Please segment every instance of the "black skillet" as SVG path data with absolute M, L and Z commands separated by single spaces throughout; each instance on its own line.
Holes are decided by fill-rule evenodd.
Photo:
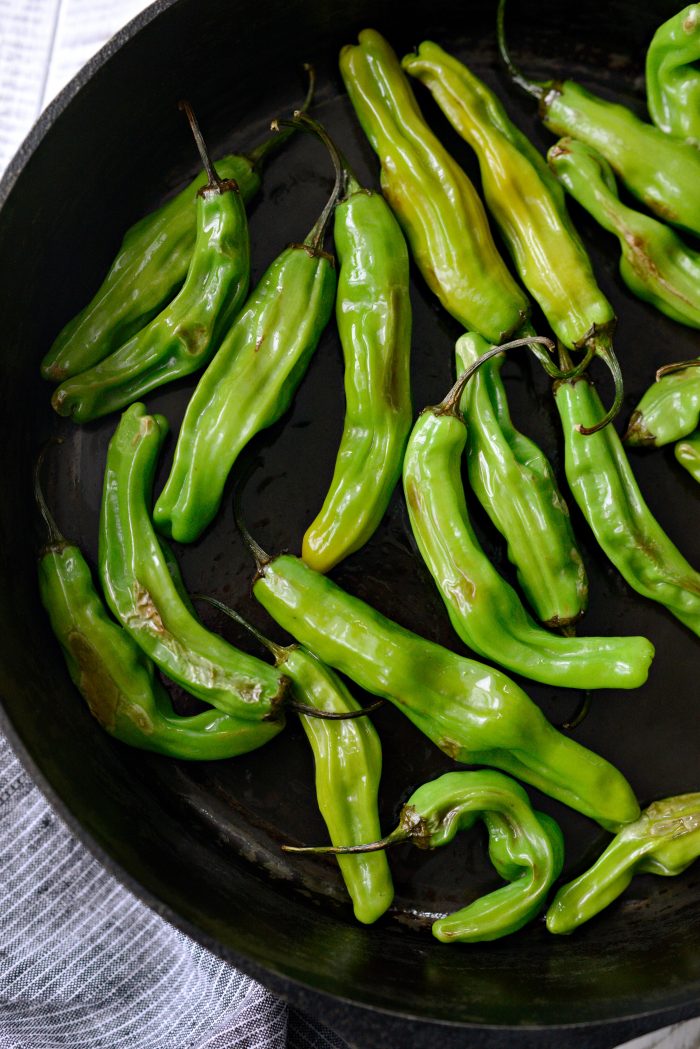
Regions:
M 279 851 L 280 840 L 323 841 L 326 835 L 314 802 L 310 753 L 296 724 L 266 748 L 236 762 L 194 767 L 130 751 L 100 733 L 71 686 L 37 599 L 34 564 L 37 541 L 29 480 L 33 456 L 48 433 L 64 433 L 47 488 L 64 530 L 94 559 L 103 456 L 115 419 L 78 429 L 53 417 L 37 363 L 60 326 L 89 298 L 128 225 L 196 171 L 195 152 L 175 102 L 187 95 L 216 151 L 255 145 L 272 116 L 290 111 L 303 92 L 298 65 L 313 60 L 321 78 L 315 114 L 327 123 L 364 177 L 376 181 L 376 163 L 356 125 L 336 73 L 336 51 L 367 24 L 383 30 L 400 52 L 429 36 L 454 49 L 502 93 L 520 124 L 544 150 L 552 139 L 537 125 L 531 100 L 514 95 L 495 60 L 493 3 L 432 4 L 321 0 L 245 5 L 216 0 L 159 0 L 119 35 L 52 103 L 15 158 L 0 187 L 1 358 L 5 393 L 0 558 L 1 676 L 5 728 L 37 781 L 77 834 L 134 893 L 200 942 L 327 1022 L 357 1046 L 548 1046 L 605 1049 L 633 1035 L 700 1012 L 700 871 L 674 879 L 639 877 L 621 901 L 568 940 L 551 937 L 540 923 L 494 945 L 445 948 L 430 937 L 429 913 L 454 908 L 494 883 L 479 836 L 432 855 L 401 847 L 392 856 L 397 892 L 396 909 L 370 930 L 354 924 L 333 860 L 288 860 Z M 573 514 L 591 576 L 591 605 L 585 632 L 640 632 L 655 640 L 658 652 L 649 683 L 636 693 L 595 695 L 591 713 L 574 735 L 612 760 L 628 775 L 642 801 L 698 788 L 697 640 L 661 610 L 637 598 L 597 552 L 579 515 Z M 335 335 L 326 333 L 290 414 L 252 447 L 242 505 L 250 528 L 265 548 L 296 550 L 327 485 L 342 416 L 341 367 Z M 676 8 L 667 0 L 639 5 L 620 0 L 585 4 L 544 0 L 508 12 L 513 50 L 529 73 L 571 76 L 642 111 L 643 49 L 655 26 Z M 338 582 L 424 635 L 459 649 L 437 595 L 416 555 L 398 494 L 376 538 L 335 572 Z M 331 183 L 328 162 L 313 140 L 297 140 L 270 165 L 252 220 L 255 276 L 287 242 L 305 235 Z M 660 363 L 697 355 L 697 336 L 630 298 L 617 276 L 615 246 L 575 210 L 604 287 L 622 317 L 617 344 L 627 383 L 626 415 Z M 178 551 L 189 587 L 219 594 L 268 631 L 274 629 L 249 594 L 252 564 L 234 528 L 228 494 L 222 516 L 197 544 Z M 382 818 L 388 830 L 411 789 L 452 765 L 392 709 L 376 716 L 385 747 Z M 633 456 L 650 505 L 690 559 L 699 564 L 698 491 L 667 451 Z M 459 332 L 415 279 L 414 391 L 416 409 L 440 399 L 452 381 L 452 345 Z M 561 451 L 547 380 L 528 362 L 512 360 L 506 372 L 516 418 L 559 460 Z M 585 867 L 606 838 L 585 819 L 537 797 L 561 822 L 567 838 L 567 876 Z M 581 697 L 526 685 L 551 719 L 564 721 Z M 177 429 L 190 387 L 178 384 L 148 400 Z M 472 175 L 473 160 L 421 94 L 427 113 Z M 475 512 L 485 544 L 506 575 L 503 550 Z M 212 617 L 211 624 L 246 645 L 229 624 Z

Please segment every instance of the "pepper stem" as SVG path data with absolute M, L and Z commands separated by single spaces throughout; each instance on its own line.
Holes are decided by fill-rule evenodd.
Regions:
M 689 368 L 700 367 L 700 359 L 693 359 L 690 360 L 672 363 L 666 365 L 659 368 L 656 373 L 655 378 L 657 382 L 666 375 L 679 371 L 685 370 Z
M 381 851 L 392 845 L 409 840 L 411 835 L 403 826 L 399 826 L 384 838 L 372 843 L 348 846 L 295 846 L 284 844 L 280 847 L 285 851 L 298 854 L 313 854 L 317 855 L 326 854 L 342 855 L 349 854 L 360 854 Z
M 217 190 L 222 193 L 227 184 L 219 176 L 217 172 L 193 110 L 189 101 L 183 99 L 178 102 L 178 108 L 184 112 L 192 133 L 204 168 L 208 178 L 208 183 L 203 189 L 208 190 Z
M 621 409 L 624 393 L 623 380 L 619 362 L 608 339 L 594 337 L 590 342 L 595 356 L 599 357 L 610 371 L 614 384 L 614 398 L 611 407 L 601 420 L 592 427 L 586 427 L 577 423 L 576 430 L 583 435 L 590 435 L 604 428 L 615 418 Z
M 256 147 L 247 154 L 247 158 L 251 163 L 254 170 L 259 171 L 269 155 L 278 149 L 297 129 L 290 126 L 289 128 L 274 135 L 269 135 Z M 300 111 L 305 113 L 310 107 L 314 98 L 316 83 L 316 74 L 314 66 L 309 63 L 304 63 L 303 68 L 308 78 L 307 92 Z
M 507 46 L 505 31 L 505 12 L 506 0 L 499 0 L 497 12 L 497 37 L 499 53 L 502 60 L 512 81 L 525 92 L 541 101 L 545 94 L 545 85 L 528 79 L 513 61 Z
M 41 484 L 40 476 L 48 449 L 55 444 L 63 443 L 63 438 L 53 437 L 46 442 L 39 454 L 35 464 L 33 482 L 35 501 L 47 530 L 48 540 L 47 547 L 61 547 L 67 545 L 67 540 L 58 527 L 45 499 Z

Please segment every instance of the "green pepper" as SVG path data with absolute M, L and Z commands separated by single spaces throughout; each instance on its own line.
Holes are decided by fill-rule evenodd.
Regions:
M 345 365 L 346 416 L 332 480 L 322 507 L 304 535 L 302 551 L 303 560 L 323 573 L 368 541 L 383 516 L 401 472 L 401 462 L 412 419 L 410 381 L 411 307 L 409 293 L 409 259 L 400 227 L 381 195 L 363 188 L 348 171 L 344 195 L 335 210 L 334 237 L 339 264 L 336 316 Z
M 697 430 L 683 440 L 677 442 L 674 448 L 675 459 L 688 471 L 695 481 L 700 482 L 700 430 Z
M 167 432 L 167 423 L 162 416 L 149 416 L 142 403 L 135 403 L 123 415 L 108 449 L 100 524 L 99 551 L 100 575 L 109 607 L 134 640 L 165 674 L 196 696 L 227 713 L 243 719 L 264 720 L 277 717 L 287 684 L 285 678 L 261 661 L 237 650 L 218 636 L 206 630 L 190 612 L 172 578 L 149 516 L 149 500 L 158 453 Z
M 578 638 L 555 636 L 538 626 L 527 613 L 514 589 L 498 574 L 480 546 L 469 519 L 461 478 L 461 460 L 468 432 L 458 407 L 464 385 L 470 382 L 468 369 L 441 404 L 423 410 L 411 434 L 404 462 L 403 482 L 412 530 L 422 556 L 439 589 L 454 628 L 462 640 L 479 655 L 523 676 L 551 685 L 584 689 L 637 687 L 645 682 L 654 650 L 649 641 L 642 637 Z M 531 558 L 547 557 L 545 526 L 540 524 L 541 541 L 536 551 L 534 537 L 531 532 Z
M 573 495 L 590 526 L 601 548 L 629 585 L 640 594 L 663 605 L 693 632 L 700 635 L 700 575 L 687 561 L 665 533 L 645 503 L 617 432 L 611 425 L 589 437 L 577 432 L 576 422 L 581 419 L 588 425 L 600 418 L 603 410 L 596 392 L 588 379 L 583 376 L 555 384 L 555 400 L 562 422 L 565 445 L 565 471 Z
M 646 90 L 649 113 L 654 124 L 666 133 L 689 140 L 695 145 L 700 145 L 700 17 L 700 4 L 691 4 L 660 25 L 653 37 L 646 56 Z
M 261 746 L 280 732 L 284 726 L 284 720 L 252 722 L 212 709 L 186 718 L 175 715 L 166 692 L 155 676 L 152 663 L 124 629 L 113 622 L 95 588 L 89 568 L 79 548 L 62 537 L 47 507 L 36 479 L 37 501 L 48 530 L 48 541 L 39 555 L 39 583 L 41 599 L 64 655 L 70 676 L 99 724 L 116 739 L 135 747 L 182 759 L 195 760 L 213 760 L 233 757 Z
M 502 57 L 514 82 L 538 100 L 540 116 L 546 127 L 558 137 L 569 136 L 599 150 L 632 194 L 662 219 L 700 235 L 700 151 L 690 144 L 666 134 L 653 125 L 641 121 L 627 108 L 596 96 L 572 80 L 539 82 L 529 81 L 514 65 L 506 48 L 503 24 L 505 0 L 499 0 L 499 45 Z
M 480 817 L 489 833 L 489 856 L 497 872 L 509 884 L 479 898 L 467 906 L 434 922 L 432 926 L 433 935 L 442 942 L 478 942 L 494 940 L 515 932 L 533 919 L 543 906 L 548 890 L 561 871 L 564 854 L 562 835 L 557 823 L 545 814 L 534 811 L 524 790 L 508 777 L 490 770 L 448 773 L 419 787 L 402 807 L 397 828 L 384 839 L 364 846 L 332 847 L 304 847 L 282 846 L 288 852 L 334 853 L 340 859 L 343 853 L 357 854 L 366 849 L 379 849 L 408 840 L 421 849 L 434 849 L 450 843 L 458 832 L 470 829 Z
M 207 183 L 207 173 L 201 173 L 173 199 L 140 220 L 128 230 L 106 277 L 88 305 L 62 329 L 40 365 L 43 378 L 58 382 L 90 368 L 122 345 L 153 319 L 175 295 L 186 276 L 196 237 L 195 194 Z M 266 159 L 292 131 L 270 136 L 247 155 L 226 155 L 216 162 L 220 179 L 236 181 L 242 200 L 247 205 L 261 186 L 260 171 Z M 310 104 L 314 86 L 313 72 L 308 65 L 309 87 L 304 107 Z
M 322 660 L 364 688 L 396 705 L 422 732 L 455 761 L 496 766 L 614 829 L 638 816 L 639 808 L 629 785 L 620 772 L 602 758 L 557 732 L 523 691 L 500 672 L 426 640 L 391 621 L 294 557 L 283 555 L 271 560 L 258 550 L 259 571 L 253 587 L 254 595 L 283 628 Z
M 354 698 L 339 677 L 308 650 L 298 645 L 280 646 L 262 635 L 234 611 L 215 599 L 204 599 L 246 627 L 274 657 L 275 663 L 292 682 L 292 690 L 298 701 L 290 706 L 297 711 L 314 756 L 317 800 L 332 842 L 336 844 L 359 844 L 380 835 L 378 795 L 382 764 L 381 742 L 370 718 L 363 716 L 367 711 Z M 364 924 L 374 923 L 392 903 L 394 892 L 390 870 L 385 855 L 378 853 L 354 856 L 337 856 L 340 870 L 353 904 L 355 917 Z M 318 717 L 319 712 L 331 717 Z
M 622 828 L 594 865 L 582 875 L 559 890 L 547 913 L 546 920 L 548 931 L 558 934 L 569 933 L 604 909 L 623 893 L 637 873 L 649 873 L 664 876 L 677 876 L 700 856 L 700 793 L 690 793 L 654 802 L 643 812 L 638 820 Z
M 606 160 L 594 148 L 569 138 L 563 138 L 548 151 L 548 159 L 551 169 L 575 200 L 604 228 L 617 236 L 621 247 L 620 274 L 631 291 L 639 298 L 650 303 L 669 317 L 694 328 L 700 328 L 700 253 L 691 250 L 673 230 L 660 221 L 627 206 L 619 199 L 613 172 Z
M 700 359 L 666 365 L 656 372 L 656 381 L 644 394 L 632 414 L 624 440 L 629 445 L 649 445 L 657 447 L 673 442 L 693 432 L 700 423 Z
M 528 300 L 509 273 L 493 241 L 484 209 L 473 185 L 426 124 L 394 52 L 380 34 L 368 29 L 359 33 L 359 46 L 345 46 L 340 53 L 340 72 L 362 128 L 381 162 L 381 188 L 400 222 L 423 277 L 446 309 L 467 328 L 476 330 L 496 344 L 520 329 L 530 313 Z
M 249 237 L 245 209 L 236 183 L 231 180 L 221 180 L 213 166 L 197 128 L 193 123 L 209 182 L 197 192 L 197 231 L 195 244 L 184 285 L 175 298 L 156 318 L 124 344 L 93 367 L 63 382 L 54 393 L 51 403 L 59 415 L 71 416 L 75 422 L 86 422 L 128 405 L 149 391 L 204 367 L 211 359 L 224 333 L 239 310 L 248 290 L 250 267 Z M 190 120 L 195 120 L 187 106 Z
M 340 174 L 338 170 L 334 190 L 318 220 L 303 243 L 289 245 L 269 267 L 247 301 L 198 384 L 190 400 L 179 433 L 171 471 L 154 509 L 154 520 L 159 530 L 182 543 L 196 539 L 217 513 L 227 478 L 240 452 L 257 433 L 276 422 L 288 408 L 332 312 L 336 284 L 333 257 L 322 250 L 325 233 L 340 187 Z
M 588 595 L 588 580 L 572 529 L 567 505 L 559 490 L 551 465 L 538 446 L 513 426 L 501 373 L 504 357 L 497 356 L 482 365 L 465 386 L 461 404 L 469 435 L 466 452 L 470 486 L 496 528 L 506 539 L 509 560 L 516 566 L 519 583 L 538 618 L 551 627 L 562 627 L 574 622 L 586 611 Z M 487 352 L 488 344 L 478 335 L 469 332 L 456 343 L 456 358 L 458 375 Z

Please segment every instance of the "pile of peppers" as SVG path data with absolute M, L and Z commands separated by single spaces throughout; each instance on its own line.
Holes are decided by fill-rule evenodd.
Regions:
M 310 116 L 315 74 L 301 110 L 273 122 L 270 136 L 248 155 L 212 160 L 190 105 L 182 102 L 205 172 L 170 201 L 132 226 L 93 300 L 59 332 L 40 365 L 56 412 L 82 424 L 119 411 L 105 465 L 96 579 L 82 551 L 62 535 L 41 489 L 47 449 L 37 459 L 34 493 L 45 536 L 39 556 L 39 592 L 72 679 L 94 718 L 118 742 L 181 760 L 228 760 L 272 742 L 296 714 L 313 753 L 317 799 L 332 845 L 287 844 L 288 852 L 334 854 L 357 920 L 370 925 L 392 908 L 394 891 L 386 848 L 401 841 L 434 850 L 483 822 L 499 887 L 431 924 L 442 943 L 490 941 L 513 933 L 543 913 L 550 933 L 569 933 L 619 897 L 637 872 L 676 876 L 700 855 L 700 793 L 682 794 L 641 806 L 620 770 L 552 725 L 524 690 L 506 675 L 578 690 L 643 687 L 655 650 L 645 637 L 577 637 L 588 599 L 588 580 L 564 496 L 544 452 L 511 419 L 502 369 L 507 352 L 530 353 L 550 376 L 564 444 L 566 483 L 602 550 L 627 583 L 700 636 L 700 575 L 665 534 L 645 502 L 623 446 L 676 444 L 676 458 L 700 481 L 700 359 L 665 365 L 635 411 L 622 441 L 611 423 L 622 401 L 622 372 L 612 345 L 617 320 L 567 209 L 567 193 L 620 241 L 620 274 L 630 291 L 681 324 L 700 329 L 700 255 L 685 239 L 700 232 L 700 6 L 688 7 L 657 30 L 646 57 L 650 125 L 570 81 L 534 84 L 516 67 L 505 41 L 504 0 L 499 0 L 498 41 L 513 82 L 538 99 L 542 120 L 560 139 L 544 158 L 509 117 L 503 101 L 458 59 L 428 40 L 401 61 L 378 31 L 367 29 L 340 53 L 340 70 L 359 125 L 379 160 L 381 192 L 363 184 L 324 127 Z M 252 594 L 294 643 L 279 646 L 211 595 L 188 594 L 170 540 L 191 544 L 216 520 L 231 475 L 240 481 L 239 456 L 262 430 L 283 419 L 327 325 L 335 318 L 345 367 L 345 419 L 327 495 L 305 530 L 300 555 L 268 555 L 238 521 L 256 565 Z M 468 657 L 412 633 L 338 585 L 329 573 L 366 544 L 380 525 L 400 480 L 413 541 L 444 603 L 456 635 L 475 655 Z M 334 176 L 329 197 L 312 229 L 274 258 L 251 292 L 247 205 L 259 189 L 266 157 L 294 134 L 322 141 Z M 379 815 L 382 742 L 370 716 L 380 703 L 389 703 L 456 764 L 482 767 L 453 770 L 412 790 L 392 831 L 382 837 Z M 411 258 L 436 299 L 464 330 L 456 345 L 456 382 L 441 402 L 415 414 L 411 391 Z M 597 822 L 613 838 L 594 866 L 562 886 L 566 842 L 555 819 L 534 809 L 523 783 Z M 140 400 L 155 389 L 201 370 L 187 406 L 166 483 L 154 497 L 154 480 L 170 425 Z M 483 198 L 425 120 L 410 79 L 425 86 L 479 161 Z M 500 574 L 481 546 L 469 513 L 477 502 L 504 539 L 521 593 Z M 204 626 L 196 607 L 207 600 L 248 630 L 263 658 L 235 647 Z M 608 366 L 616 388 L 606 411 L 587 370 L 595 357 Z M 178 715 L 169 696 L 175 684 L 205 707 L 199 714 Z M 522 288 L 492 238 L 489 215 L 500 231 Z M 528 294 L 537 302 L 549 330 L 536 333 Z M 380 699 L 364 708 L 351 693 L 348 682 Z M 622 202 L 616 178 L 641 202 L 639 210 Z

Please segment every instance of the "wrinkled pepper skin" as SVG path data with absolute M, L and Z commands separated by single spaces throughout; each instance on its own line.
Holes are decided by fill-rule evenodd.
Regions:
M 252 591 L 258 600 L 283 628 L 321 659 L 370 692 L 396 705 L 422 732 L 455 761 L 497 766 L 611 828 L 636 819 L 640 808 L 627 781 L 610 763 L 556 731 L 526 694 L 502 673 L 429 642 L 391 621 L 296 558 L 284 555 L 262 564 Z
M 167 431 L 167 422 L 160 416 L 149 416 L 143 404 L 135 403 L 123 415 L 108 449 L 100 522 L 99 559 L 101 580 L 109 607 L 135 641 L 166 675 L 197 697 L 236 717 L 258 721 L 277 717 L 288 681 L 265 663 L 236 649 L 217 635 L 205 629 L 191 613 L 178 592 L 150 519 L 150 496 L 157 457 Z
M 154 520 L 160 532 L 180 542 L 193 542 L 214 518 L 220 506 L 226 480 L 240 452 L 257 433 L 276 422 L 287 410 L 332 312 L 336 286 L 333 257 L 313 245 L 313 232 L 303 244 L 291 244 L 270 266 L 249 298 L 199 382 L 189 402 L 178 438 L 171 472 L 154 508 Z
M 576 431 L 577 423 L 594 423 L 603 413 L 602 405 L 592 385 L 584 376 L 576 380 L 555 383 L 555 400 L 561 418 L 565 444 L 565 471 L 572 494 L 590 526 L 601 548 L 629 585 L 640 594 L 663 605 L 693 632 L 700 635 L 700 574 L 689 564 L 652 515 L 640 491 L 618 434 L 611 425 L 587 437 Z
M 564 854 L 563 838 L 556 822 L 546 815 L 533 811 L 525 791 L 510 778 L 491 769 L 470 772 L 451 772 L 419 787 L 411 796 L 402 810 L 396 840 L 406 837 L 421 849 L 434 849 L 450 843 L 460 831 L 468 830 L 481 818 L 489 834 L 489 856 L 497 872 L 508 884 L 479 898 L 465 907 L 436 921 L 432 927 L 433 935 L 442 942 L 480 942 L 494 940 L 513 933 L 532 920 L 543 907 L 549 888 L 561 871 Z
M 675 445 L 674 452 L 676 460 L 687 470 L 696 482 L 700 483 L 700 431 L 696 431 Z
M 700 856 L 700 793 L 690 793 L 655 802 L 642 812 L 638 820 L 622 828 L 594 865 L 578 878 L 561 888 L 547 912 L 546 920 L 548 931 L 558 934 L 569 933 L 608 906 L 625 891 L 636 873 L 649 873 L 664 876 L 674 876 L 681 873 Z
M 345 198 L 337 205 L 334 222 L 334 237 L 339 266 L 336 317 L 344 357 L 346 410 L 343 432 L 331 484 L 319 514 L 308 528 L 303 539 L 302 558 L 315 569 L 324 573 L 365 544 L 374 532 L 386 510 L 401 471 L 401 463 L 412 420 L 410 380 L 411 318 L 408 251 L 399 225 L 381 195 L 364 189 L 351 179 Z
M 427 87 L 451 124 L 473 149 L 478 159 L 485 201 L 502 234 L 523 284 L 541 307 L 552 330 L 568 349 L 582 349 L 596 333 L 610 334 L 615 324 L 615 312 L 595 281 L 590 259 L 569 217 L 563 193 L 540 154 L 512 122 L 498 98 L 468 68 L 429 40 L 402 60 L 403 68 Z
M 230 181 L 205 185 L 196 193 L 197 231 L 193 252 L 184 285 L 175 298 L 156 318 L 124 344 L 93 367 L 63 382 L 54 393 L 51 403 L 58 414 L 71 417 L 76 422 L 87 422 L 113 411 L 122 409 L 151 390 L 206 366 L 215 352 L 223 335 L 238 312 L 247 294 L 250 274 L 250 249 L 246 214 L 237 185 Z
M 255 722 L 234 717 L 214 709 L 183 718 L 173 713 L 168 695 L 155 676 L 152 663 L 128 634 L 110 618 L 94 586 L 89 568 L 78 548 L 64 541 L 50 543 L 42 552 L 39 564 L 39 583 L 41 599 L 63 652 L 70 675 L 96 720 L 110 735 L 128 745 L 185 760 L 214 760 L 230 758 L 253 750 L 267 742 L 282 730 L 285 720 Z
M 548 161 L 551 169 L 569 193 L 600 225 L 618 238 L 621 248 L 620 275 L 632 293 L 673 319 L 693 328 L 700 328 L 700 253 L 690 249 L 673 230 L 658 220 L 626 206 L 619 198 L 612 169 L 600 153 L 586 145 L 565 137 L 548 151 Z
M 508 558 L 516 566 L 519 583 L 537 617 L 548 626 L 556 628 L 575 622 L 586 611 L 588 596 L 588 580 L 572 529 L 568 508 L 560 492 L 550 463 L 536 444 L 516 429 L 511 420 L 505 388 L 500 374 L 505 356 L 498 356 L 487 361 L 474 373 L 465 387 L 461 400 L 461 407 L 468 432 L 466 455 L 470 486 L 496 528 L 506 538 Z M 489 349 L 485 340 L 475 333 L 467 333 L 456 343 L 456 368 L 459 375 Z
M 557 636 L 540 627 L 527 613 L 514 589 L 498 574 L 480 546 L 469 519 L 461 477 L 461 460 L 468 433 L 463 421 L 450 412 L 444 404 L 424 410 L 413 428 L 404 461 L 403 480 L 411 527 L 420 552 L 439 589 L 456 633 L 476 654 L 530 679 L 547 684 L 582 689 L 639 687 L 646 680 L 654 649 L 650 642 L 640 637 L 600 637 L 580 638 Z
M 687 362 L 687 367 L 680 366 L 659 377 L 644 394 L 633 412 L 624 440 L 630 446 L 648 446 L 659 447 L 673 442 L 688 435 L 700 426 L 700 360 Z
M 646 63 L 646 90 L 649 113 L 654 124 L 668 134 L 689 140 L 696 146 L 700 145 L 700 24 L 700 4 L 691 4 L 663 23 L 655 33 L 647 52 Z
M 528 300 L 509 273 L 495 245 L 482 204 L 470 180 L 450 156 L 426 124 L 395 53 L 380 34 L 370 29 L 360 32 L 358 46 L 346 46 L 340 54 L 340 70 L 351 101 L 361 125 L 381 163 L 381 187 L 402 226 L 414 258 L 427 284 L 444 306 L 465 328 L 477 330 L 496 344 L 520 329 L 530 313 Z
M 336 845 L 359 844 L 381 835 L 378 810 L 378 794 L 382 763 L 381 742 L 369 716 L 347 720 L 326 720 L 299 713 L 299 718 L 314 755 L 317 800 L 331 840 Z M 339 677 L 311 653 L 298 646 L 285 648 L 278 665 L 293 682 L 293 690 L 299 701 L 322 711 L 345 713 L 362 709 Z M 355 917 L 364 924 L 374 923 L 392 903 L 394 892 L 387 857 L 382 851 L 361 855 L 337 857 L 343 878 L 353 903 Z
M 207 176 L 203 171 L 189 185 L 170 201 L 139 221 L 128 230 L 110 270 L 89 304 L 62 329 L 41 364 L 41 375 L 51 381 L 60 382 L 92 367 L 121 346 L 153 319 L 174 296 L 186 277 L 196 238 L 197 215 L 195 205 L 196 194 L 207 182 Z M 261 181 L 255 164 L 245 156 L 229 155 L 217 160 L 217 170 L 221 178 L 234 180 L 238 185 L 242 201 L 247 204 L 258 191 Z

